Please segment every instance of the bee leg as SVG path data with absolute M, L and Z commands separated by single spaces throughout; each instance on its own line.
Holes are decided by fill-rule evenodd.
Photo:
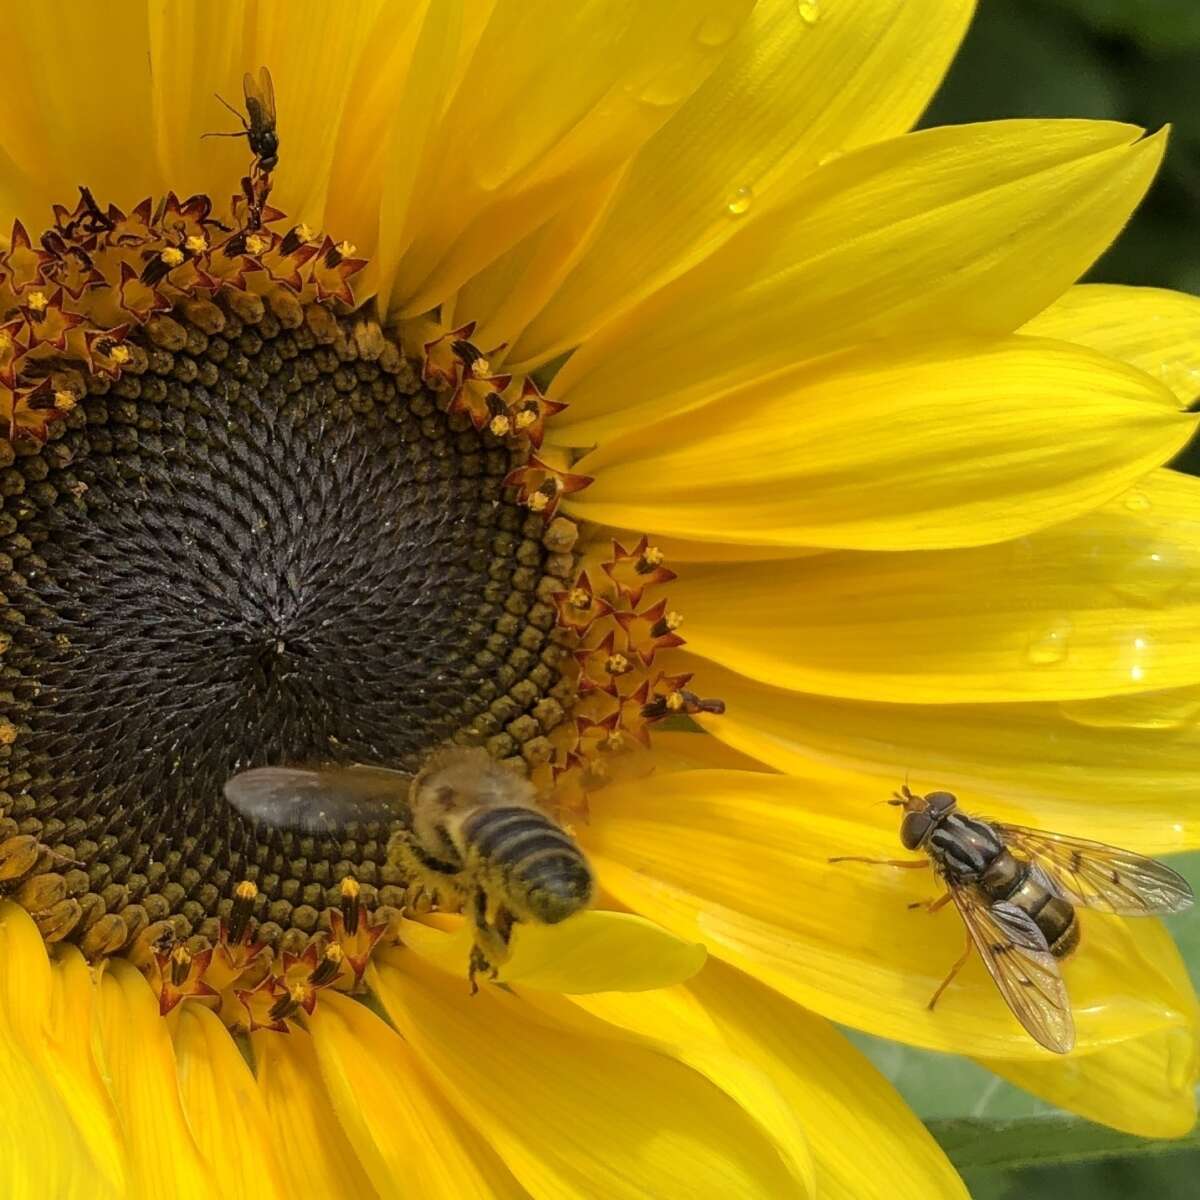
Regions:
M 951 893 L 947 892 L 936 899 L 909 903 L 907 907 L 911 910 L 922 908 L 926 909 L 929 914 L 936 912 L 948 903 L 951 898 Z
M 936 990 L 928 1003 L 927 1008 L 932 1011 L 938 1000 L 965 964 L 970 956 L 973 946 L 972 941 L 969 934 L 963 953 L 954 964 L 946 977 Z
M 931 865 L 929 859 L 915 860 L 880 860 L 857 856 L 838 856 L 827 859 L 828 863 L 854 862 L 872 865 L 913 869 L 927 868 Z
M 490 972 L 494 978 L 495 972 L 483 952 L 478 946 L 474 946 L 471 951 L 469 959 L 468 976 L 470 987 L 470 995 L 478 994 L 479 987 L 475 977 L 482 972 Z

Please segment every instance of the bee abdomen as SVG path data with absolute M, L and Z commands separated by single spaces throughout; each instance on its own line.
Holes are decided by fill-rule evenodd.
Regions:
M 574 848 L 570 838 L 547 817 L 536 809 L 515 807 L 485 809 L 471 815 L 463 824 L 462 833 L 465 840 L 484 859 L 497 866 L 513 863 L 533 851 L 535 842 L 540 849 L 553 845 Z

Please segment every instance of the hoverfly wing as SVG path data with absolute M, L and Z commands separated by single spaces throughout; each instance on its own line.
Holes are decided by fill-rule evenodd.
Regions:
M 1153 859 L 1103 843 L 1012 825 L 992 823 L 1010 849 L 1031 860 L 1039 867 L 1051 891 L 1082 907 L 1123 916 L 1140 916 L 1183 912 L 1193 904 L 1193 893 L 1187 881 L 1173 869 Z
M 306 769 L 279 767 L 263 767 L 245 771 L 228 779 L 224 789 L 226 798 L 243 816 L 270 826 L 320 833 L 334 832 L 350 824 L 386 823 L 406 819 L 408 810 L 407 795 L 411 776 L 401 772 L 369 767 Z
M 1007 1005 L 1027 1032 L 1044 1047 L 1057 1053 L 1067 1053 L 1074 1047 L 1075 1036 L 1070 1004 L 1057 962 L 1036 922 L 1020 908 L 1008 903 L 988 904 L 963 888 L 951 886 L 951 894 L 972 940 Z

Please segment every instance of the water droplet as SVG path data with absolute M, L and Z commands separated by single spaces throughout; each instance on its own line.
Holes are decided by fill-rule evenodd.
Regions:
M 800 17 L 805 23 L 811 26 L 816 24 L 820 18 L 820 6 L 818 0 L 798 0 L 797 6 L 797 10 Z
M 1142 513 L 1149 511 L 1152 506 L 1150 499 L 1142 492 L 1134 490 L 1127 493 L 1123 500 L 1123 505 L 1129 512 Z
M 753 189 L 746 185 L 738 187 L 731 193 L 726 202 L 726 208 L 731 216 L 741 216 L 749 209 L 753 201 Z
M 1069 638 L 1073 627 L 1069 620 L 1062 619 L 1054 622 L 1031 639 L 1027 648 L 1027 657 L 1030 663 L 1037 665 L 1052 665 L 1063 661 L 1067 658 Z

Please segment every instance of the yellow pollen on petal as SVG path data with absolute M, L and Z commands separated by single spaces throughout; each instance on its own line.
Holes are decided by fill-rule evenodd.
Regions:
M 77 398 L 72 392 L 65 390 L 60 390 L 55 392 L 54 399 L 54 404 L 56 409 L 64 413 L 69 412 L 74 409 L 77 403 Z
M 505 415 L 501 414 L 494 417 L 489 423 L 488 427 L 492 434 L 498 437 L 505 437 L 511 430 L 511 420 Z
M 255 255 L 265 253 L 270 247 L 270 240 L 258 234 L 251 234 L 246 240 L 246 247 L 249 252 Z
M 666 707 L 673 712 L 681 712 L 686 706 L 686 699 L 682 692 L 678 691 L 673 691 L 667 695 L 665 701 Z
M 516 425 L 518 429 L 525 429 L 536 422 L 537 418 L 537 412 L 532 409 L 524 409 L 516 416 Z
M 44 313 L 48 306 L 48 300 L 44 293 L 40 291 L 32 291 L 26 299 L 26 306 L 36 313 Z
M 591 604 L 591 597 L 588 591 L 580 587 L 575 587 L 570 592 L 568 596 L 568 601 L 572 607 L 582 610 L 588 609 Z
M 473 377 L 479 379 L 485 378 L 491 375 L 491 370 L 489 361 L 484 357 L 475 358 L 470 367 L 470 372 Z
M 672 631 L 678 628 L 682 624 L 683 618 L 679 612 L 674 611 L 670 611 L 666 613 L 664 620 L 667 629 Z
M 631 669 L 631 665 L 628 659 L 622 654 L 618 653 L 608 656 L 605 662 L 605 669 L 607 673 L 615 675 L 627 673 Z
M 311 241 L 314 237 L 314 233 L 311 227 L 303 222 L 294 227 L 294 233 L 301 241 L 306 243 Z M 345 246 L 349 243 L 343 243 Z
M 121 345 L 115 345 L 110 352 L 109 356 L 113 361 L 119 364 L 125 364 L 131 361 L 132 355 L 128 347 Z
M 188 250 L 194 253 L 201 253 L 208 248 L 207 238 L 194 234 L 187 237 L 185 241 L 185 245 Z
M 171 268 L 179 265 L 183 262 L 185 257 L 182 251 L 176 247 L 168 247 L 160 253 L 160 260 Z
M 651 567 L 655 567 L 661 565 L 665 559 L 665 554 L 661 549 L 655 546 L 647 546 L 641 557 L 641 561 Z
M 0 723 L 0 745 L 7 746 L 11 745 L 16 741 L 18 733 L 17 727 L 11 722 L 3 719 Z
M 542 492 L 539 491 L 532 494 L 528 501 L 528 507 L 535 513 L 543 512 L 548 506 L 551 498 Z
M 344 240 L 336 244 L 337 252 L 343 257 L 351 257 L 357 253 L 357 246 L 348 240 Z

